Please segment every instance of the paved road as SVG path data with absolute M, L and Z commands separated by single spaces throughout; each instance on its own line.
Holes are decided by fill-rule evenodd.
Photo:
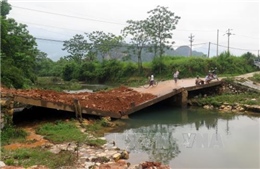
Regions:
M 158 96 L 163 95 L 166 93 L 168 93 L 174 89 L 179 89 L 183 87 L 190 87 L 195 85 L 195 79 L 197 78 L 190 78 L 186 79 L 179 79 L 176 85 L 173 79 L 172 80 L 160 81 L 157 86 L 153 87 L 150 87 L 147 89 L 143 87 L 133 88 L 135 90 L 139 92 L 146 93 L 150 93 Z M 260 90 L 260 84 L 253 84 L 253 82 L 249 80 L 242 83 L 240 82 L 241 84 L 255 89 Z M 237 76 L 236 75 L 236 79 L 240 79 L 243 78 L 248 79 L 246 78 L 251 77 L 256 73 L 260 73 L 260 71 L 256 71 L 258 72 L 254 72 Z M 203 80 L 204 80 L 204 78 L 200 78 Z M 214 80 L 212 81 L 216 81 L 218 80 Z M 222 79 L 220 78 L 219 78 L 220 80 Z
M 258 72 L 254 72 L 250 73 L 237 76 L 236 77 L 236 81 L 237 79 L 239 84 L 240 84 L 244 86 L 246 86 L 260 91 L 260 83 L 254 83 L 247 78 L 254 76 L 253 75 L 257 73 L 259 73 L 260 75 L 260 71 L 256 71 Z M 245 79 L 247 80 L 243 82 L 239 82 L 239 80 L 241 80 L 241 79 Z
M 172 80 L 160 81 L 157 86 L 151 87 L 150 87 L 147 89 L 143 87 L 142 86 L 137 88 L 132 88 L 135 90 L 139 92 L 146 93 L 150 93 L 154 95 L 161 96 L 159 95 L 164 95 L 175 89 L 179 89 L 185 87 L 183 88 L 188 87 L 195 86 L 195 82 L 196 78 L 190 78 L 186 79 L 179 79 L 176 84 L 172 78 Z M 212 81 L 216 81 L 218 80 L 214 80 Z M 204 80 L 203 77 L 202 79 Z

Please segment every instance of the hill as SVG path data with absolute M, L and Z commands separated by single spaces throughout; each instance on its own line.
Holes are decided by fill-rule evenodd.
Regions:
M 63 46 L 62 43 L 53 42 L 49 42 L 37 40 L 38 48 L 41 51 L 47 53 L 48 57 L 54 61 L 58 61 L 60 57 L 63 57 L 69 55 L 67 52 L 62 50 Z M 108 59 L 114 58 L 119 59 L 126 59 L 131 60 L 135 62 L 137 62 L 137 55 L 127 50 L 127 47 L 122 47 L 115 49 L 109 54 L 105 57 Z M 181 46 L 176 49 L 166 49 L 164 55 L 171 56 L 190 56 L 190 47 L 188 46 Z M 143 49 L 142 54 L 142 60 L 143 62 L 150 61 L 154 58 L 154 54 L 153 53 Z M 192 52 L 192 56 L 205 56 L 205 54 L 201 52 L 198 52 L 193 50 Z M 101 56 L 97 56 L 99 57 L 97 58 L 101 60 Z

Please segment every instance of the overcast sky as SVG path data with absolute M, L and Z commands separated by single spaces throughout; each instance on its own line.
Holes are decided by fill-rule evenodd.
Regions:
M 180 16 L 181 18 L 176 26 L 176 30 L 173 31 L 174 49 L 182 45 L 189 45 L 189 36 L 194 34 L 193 49 L 195 50 L 208 51 L 208 42 L 211 42 L 210 51 L 210 55 L 216 55 L 217 31 L 219 29 L 219 44 L 225 47 L 219 47 L 219 53 L 227 48 L 228 42 L 227 30 L 231 28 L 230 45 L 230 50 L 232 54 L 239 55 L 248 51 L 257 54 L 259 49 L 259 0 L 130 0 L 86 0 L 84 1 L 70 0 L 7 0 L 12 5 L 12 9 L 8 17 L 14 18 L 17 22 L 27 24 L 30 32 L 34 37 L 39 38 L 59 40 L 68 40 L 76 34 L 82 34 L 85 32 L 99 31 L 108 32 L 119 35 L 121 31 L 126 25 L 126 20 L 140 20 L 148 18 L 147 12 L 157 7 L 158 5 L 168 7 L 168 10 L 174 12 L 176 16 Z M 62 42 L 57 42 L 45 41 L 45 44 L 49 43 L 59 43 L 62 47 Z M 47 53 L 51 56 L 53 54 Z

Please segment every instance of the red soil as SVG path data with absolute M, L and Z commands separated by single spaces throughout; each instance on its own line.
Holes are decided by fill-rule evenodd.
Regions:
M 152 99 L 157 96 L 151 94 L 138 92 L 132 89 L 122 86 L 120 87 L 106 91 L 102 91 L 94 93 L 85 92 L 81 93 L 77 93 L 71 94 L 72 93 L 59 92 L 48 90 L 42 90 L 36 89 L 24 90 L 18 89 L 20 90 L 1 88 L 1 92 L 2 96 L 7 94 L 33 98 L 34 99 L 39 99 L 56 103 L 61 103 L 69 105 L 73 105 L 73 100 L 78 99 L 82 107 L 90 108 L 103 111 L 116 112 L 114 113 L 123 112 L 127 110 L 134 104 L 135 106 Z

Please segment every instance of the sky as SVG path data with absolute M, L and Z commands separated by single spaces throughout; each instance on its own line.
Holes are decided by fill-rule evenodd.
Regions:
M 193 50 L 204 52 L 206 54 L 210 53 L 210 56 L 217 56 L 217 38 L 219 43 L 218 54 L 227 50 L 228 42 L 229 41 L 230 52 L 235 55 L 241 55 L 247 52 L 250 52 L 257 55 L 259 48 L 259 9 L 260 5 L 259 0 L 130 0 L 37 0 L 8 0 L 12 7 L 8 17 L 13 18 L 19 23 L 27 24 L 30 34 L 37 38 L 38 48 L 47 54 L 53 60 L 57 60 L 61 57 L 66 55 L 66 52 L 62 50 L 63 41 L 71 39 L 74 35 L 88 33 L 95 31 L 102 31 L 106 33 L 112 33 L 116 35 L 121 35 L 121 30 L 127 26 L 126 20 L 142 20 L 148 17 L 148 11 L 155 9 L 158 5 L 166 7 L 176 15 L 181 17 L 173 33 L 174 49 L 180 46 L 185 45 L 190 46 L 189 36 L 193 35 Z M 231 36 L 227 35 L 227 30 L 230 30 Z

